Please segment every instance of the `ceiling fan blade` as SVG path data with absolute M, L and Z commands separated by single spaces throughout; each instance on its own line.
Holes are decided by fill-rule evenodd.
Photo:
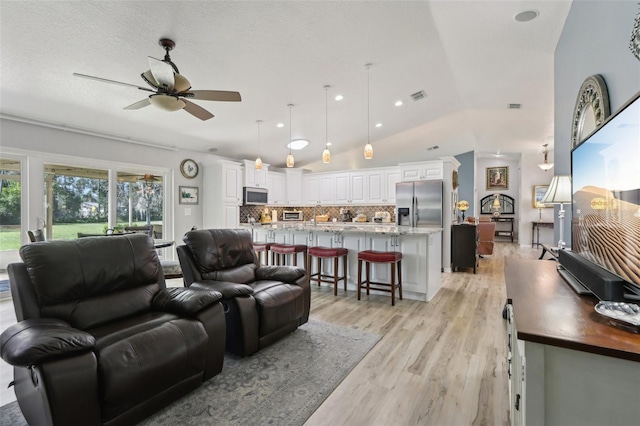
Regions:
M 140 109 L 147 106 L 151 104 L 149 98 L 146 98 L 142 100 L 128 106 L 122 109 L 129 110 L 135 110 Z
M 216 101 L 241 102 L 241 96 L 239 92 L 229 91 L 203 90 L 193 90 L 179 94 L 186 97 L 201 100 Z
M 185 104 L 184 110 L 198 118 L 204 121 L 214 117 L 214 115 L 200 106 L 185 99 L 182 100 Z
M 77 73 L 73 73 L 74 76 L 85 78 L 102 82 L 120 85 L 125 86 L 134 87 L 140 90 L 148 91 L 151 92 L 155 92 L 155 91 L 148 88 L 138 86 L 131 84 L 102 78 L 98 77 L 81 74 Z
M 161 60 L 156 59 L 151 57 L 148 57 L 151 72 L 153 76 L 158 83 L 160 87 L 164 89 L 169 91 L 173 91 L 175 83 L 174 71 L 171 65 Z

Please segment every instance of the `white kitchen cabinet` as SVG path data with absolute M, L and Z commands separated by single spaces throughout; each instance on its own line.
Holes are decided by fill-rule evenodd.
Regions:
M 268 177 L 268 203 L 271 204 L 282 205 L 287 204 L 287 200 L 285 196 L 286 180 L 285 174 L 276 172 L 269 172 Z
M 319 187 L 318 183 L 320 178 L 315 174 L 305 174 L 302 179 L 302 184 L 304 189 L 303 196 L 303 205 L 315 205 L 319 203 Z
M 240 163 L 223 160 L 217 162 L 203 167 L 203 189 L 202 193 L 203 217 L 203 225 L 205 229 L 210 228 L 236 228 L 239 224 L 239 207 L 242 203 L 242 168 Z
M 263 163 L 262 169 L 258 170 L 255 169 L 255 161 L 247 160 L 243 160 L 243 186 L 247 187 L 268 188 L 268 174 L 269 164 Z
M 354 204 L 363 204 L 367 203 L 367 198 L 366 171 L 361 171 L 359 172 L 347 172 L 333 174 L 335 189 L 333 204 L 343 205 Z
M 433 160 L 433 161 L 410 163 L 400 163 L 401 179 L 403 181 L 428 180 L 440 180 L 444 178 L 443 167 L 443 162 L 439 160 Z
M 378 205 L 383 204 L 395 204 L 395 190 L 396 185 L 400 180 L 400 172 L 399 168 L 394 168 L 390 169 L 377 169 L 366 171 L 366 183 L 368 195 L 367 202 L 369 204 L 374 204 Z
M 328 205 L 333 204 L 334 184 L 333 176 L 331 174 L 323 173 L 304 174 L 302 179 L 304 191 L 303 192 L 303 205 L 314 206 L 319 204 L 324 205 Z
M 303 204 L 303 171 L 300 169 L 287 169 L 285 172 L 286 179 L 285 177 L 285 204 L 293 206 L 298 206 Z

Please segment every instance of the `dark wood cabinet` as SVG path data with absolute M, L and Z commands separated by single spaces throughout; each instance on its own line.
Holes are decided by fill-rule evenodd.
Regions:
M 451 249 L 452 267 L 455 272 L 460 267 L 469 268 L 473 268 L 474 274 L 476 273 L 477 259 L 478 226 L 470 224 L 453 224 L 451 231 Z

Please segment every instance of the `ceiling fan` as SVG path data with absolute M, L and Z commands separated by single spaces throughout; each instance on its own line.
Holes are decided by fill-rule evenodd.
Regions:
M 141 74 L 142 78 L 152 89 L 131 84 L 73 72 L 74 76 L 86 78 L 102 82 L 134 87 L 140 90 L 154 93 L 147 98 L 123 108 L 127 110 L 136 110 L 152 104 L 166 111 L 176 111 L 182 109 L 196 117 L 202 120 L 207 120 L 215 116 L 208 111 L 187 99 L 214 101 L 241 102 L 241 96 L 239 92 L 210 90 L 191 90 L 190 82 L 180 74 L 178 68 L 171 60 L 169 53 L 175 46 L 175 42 L 169 39 L 160 39 L 159 43 L 165 50 L 165 56 L 163 60 L 148 57 L 150 69 Z

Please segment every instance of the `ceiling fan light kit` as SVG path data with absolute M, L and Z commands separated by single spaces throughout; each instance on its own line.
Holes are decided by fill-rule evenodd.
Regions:
M 196 104 L 189 101 L 185 98 L 198 100 L 232 102 L 241 102 L 241 95 L 237 92 L 212 90 L 191 90 L 191 85 L 188 79 L 180 74 L 178 68 L 171 60 L 169 53 L 175 46 L 175 42 L 169 39 L 160 39 L 159 43 L 165 50 L 165 55 L 163 60 L 148 57 L 150 69 L 140 74 L 142 79 L 155 90 L 130 84 L 82 74 L 75 73 L 72 75 L 108 83 L 133 87 L 143 91 L 154 92 L 150 97 L 123 108 L 127 110 L 137 110 L 149 105 L 153 105 L 165 111 L 177 111 L 181 109 L 203 121 L 212 118 L 213 114 Z

